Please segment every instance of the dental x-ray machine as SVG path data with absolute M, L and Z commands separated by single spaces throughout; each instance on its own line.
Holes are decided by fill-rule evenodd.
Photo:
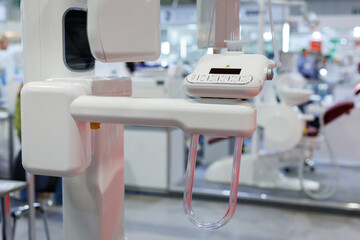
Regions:
M 128 61 L 145 61 L 157 59 L 160 53 L 160 0 L 28 0 L 22 2 L 23 37 L 25 84 L 21 94 L 22 110 L 23 165 L 31 173 L 63 177 L 63 207 L 64 239 L 97 240 L 124 239 L 124 181 L 123 124 L 178 127 L 192 136 L 184 197 L 184 207 L 189 219 L 197 226 L 209 229 L 214 229 L 220 227 L 229 221 L 235 212 L 237 196 L 242 139 L 252 135 L 256 127 L 256 110 L 252 104 L 241 100 L 252 98 L 261 92 L 265 80 L 271 77 L 275 63 L 260 55 L 248 55 L 238 51 L 229 51 L 222 55 L 205 56 L 201 59 L 194 72 L 184 80 L 185 91 L 191 96 L 200 98 L 195 100 L 131 98 L 131 80 L 127 78 L 92 77 L 95 59 L 105 62 Z M 218 222 L 205 222 L 195 217 L 191 207 L 193 175 L 195 166 L 197 141 L 199 134 L 218 136 L 235 136 L 236 140 L 229 208 L 225 216 Z M 228 9 L 240 9 L 240 0 L 221 0 L 218 7 Z M 224 38 L 237 46 L 239 20 L 237 15 L 234 20 L 237 24 L 236 30 Z

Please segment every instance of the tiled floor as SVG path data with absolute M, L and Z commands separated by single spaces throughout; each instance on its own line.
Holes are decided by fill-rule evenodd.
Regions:
M 180 199 L 134 195 L 127 195 L 125 205 L 126 209 L 125 218 L 125 222 L 126 236 L 128 240 L 176 240 L 180 239 L 233 240 L 325 240 L 337 240 L 341 239 L 352 240 L 358 240 L 360 235 L 360 218 L 347 217 L 280 209 L 268 207 L 263 207 L 239 204 L 238 208 L 233 220 L 223 228 L 215 231 L 206 231 L 198 229 L 187 220 L 183 212 L 182 203 Z M 212 220 L 224 214 L 227 207 L 226 203 L 221 202 L 199 201 L 194 201 L 193 208 L 200 216 L 206 216 Z M 61 208 L 57 207 L 48 210 L 48 214 L 51 236 L 51 240 L 58 240 L 62 239 L 62 219 Z M 26 219 L 20 219 L 16 231 L 16 240 L 27 240 L 27 223 Z M 36 226 L 37 232 L 37 240 L 45 240 L 42 221 L 38 217 Z

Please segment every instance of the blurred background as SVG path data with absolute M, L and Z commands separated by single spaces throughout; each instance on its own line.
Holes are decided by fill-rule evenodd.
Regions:
M 277 44 L 282 65 L 276 72 L 274 80 L 266 82 L 262 95 L 253 100 L 258 109 L 259 119 L 257 133 L 244 141 L 242 166 L 238 195 L 240 216 L 242 204 L 246 204 L 245 213 L 256 222 L 262 219 L 283 219 L 274 222 L 275 227 L 262 223 L 239 232 L 234 224 L 227 228 L 228 238 L 262 239 L 339 239 L 340 235 L 354 240 L 359 235 L 360 197 L 360 153 L 359 142 L 360 98 L 359 94 L 360 72 L 360 2 L 356 0 L 334 0 L 274 1 L 273 10 Z M 206 49 L 198 49 L 198 18 L 195 0 L 161 0 L 161 56 L 156 62 L 96 64 L 96 75 L 124 75 L 133 77 L 133 97 L 176 98 L 187 98 L 182 88 L 182 80 L 193 71 L 201 55 L 222 53 L 226 50 L 210 47 Z M 186 164 L 190 138 L 178 129 L 125 126 L 125 180 L 127 208 L 136 208 L 137 204 L 154 208 L 153 215 L 162 210 L 157 204 L 165 199 L 164 206 L 172 206 L 174 198 L 181 212 L 180 199 L 184 189 Z M 23 80 L 20 0 L 1 0 L 0 8 L 0 179 L 17 179 L 19 166 L 18 158 L 21 148 L 19 113 L 19 93 Z M 204 201 L 202 206 L 216 209 L 218 205 L 225 205 L 229 194 L 234 139 L 201 136 L 199 146 L 194 185 L 194 198 Z M 263 54 L 272 59 L 274 55 L 266 1 L 243 0 L 240 13 L 240 34 L 246 54 Z M 42 180 L 53 186 L 50 190 L 37 192 L 39 202 L 46 202 L 45 208 L 48 212 L 52 239 L 61 239 L 61 179 L 46 178 Z M 159 219 L 157 231 L 164 231 L 163 235 L 148 235 L 150 231 L 145 223 L 138 228 L 134 227 L 139 219 L 135 210 L 128 210 L 128 234 L 135 239 L 172 239 L 164 229 L 172 229 Z M 291 234 L 281 229 L 294 214 L 303 220 L 304 225 L 297 225 Z M 20 219 L 15 234 L 15 239 L 26 239 L 26 218 Z M 225 232 L 216 233 L 212 236 L 194 231 L 192 236 L 197 238 L 224 239 Z M 324 226 L 315 225 L 312 235 L 311 221 L 325 221 Z M 14 198 L 26 200 L 26 193 L 16 192 Z M 257 228 L 266 229 L 263 234 L 252 236 Z M 181 239 L 181 230 L 177 229 L 173 239 Z M 244 218 L 239 218 L 237 223 L 251 224 Z M 40 222 L 37 231 L 45 231 Z M 265 231 L 272 229 L 267 238 Z M 16 180 L 27 180 L 23 177 Z

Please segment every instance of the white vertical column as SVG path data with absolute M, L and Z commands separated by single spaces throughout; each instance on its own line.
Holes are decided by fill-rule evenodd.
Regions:
M 91 166 L 82 174 L 78 176 L 70 178 L 64 178 L 63 183 L 64 201 L 63 199 L 64 225 L 64 239 L 81 240 L 124 240 L 124 156 L 123 145 L 123 125 L 115 124 L 102 124 L 100 130 L 92 130 L 95 135 L 94 139 L 94 153 Z

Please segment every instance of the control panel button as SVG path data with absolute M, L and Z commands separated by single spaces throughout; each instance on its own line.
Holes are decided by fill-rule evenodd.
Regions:
M 246 84 L 250 83 L 253 79 L 253 77 L 249 75 L 243 75 L 245 76 L 241 76 L 240 83 L 245 85 Z
M 240 78 L 240 76 L 230 76 L 229 82 L 232 83 L 238 83 Z
M 216 83 L 218 81 L 219 77 L 218 75 L 210 75 L 208 79 L 209 82 L 212 83 Z
M 216 83 L 225 84 L 236 84 L 245 85 L 249 83 L 253 80 L 253 77 L 250 75 L 238 76 L 240 75 L 230 75 L 210 74 L 201 74 L 203 75 L 196 74 L 192 74 L 187 77 L 188 82 L 196 84 L 197 83 L 216 84 Z
M 226 75 L 220 75 L 218 82 L 223 83 L 224 83 L 228 82 L 230 77 Z
M 207 81 L 208 77 L 208 75 L 200 75 L 200 77 L 198 79 L 199 82 L 203 82 Z
M 187 77 L 187 80 L 192 83 L 195 83 L 197 80 L 199 76 L 196 74 L 191 74 L 191 75 Z

